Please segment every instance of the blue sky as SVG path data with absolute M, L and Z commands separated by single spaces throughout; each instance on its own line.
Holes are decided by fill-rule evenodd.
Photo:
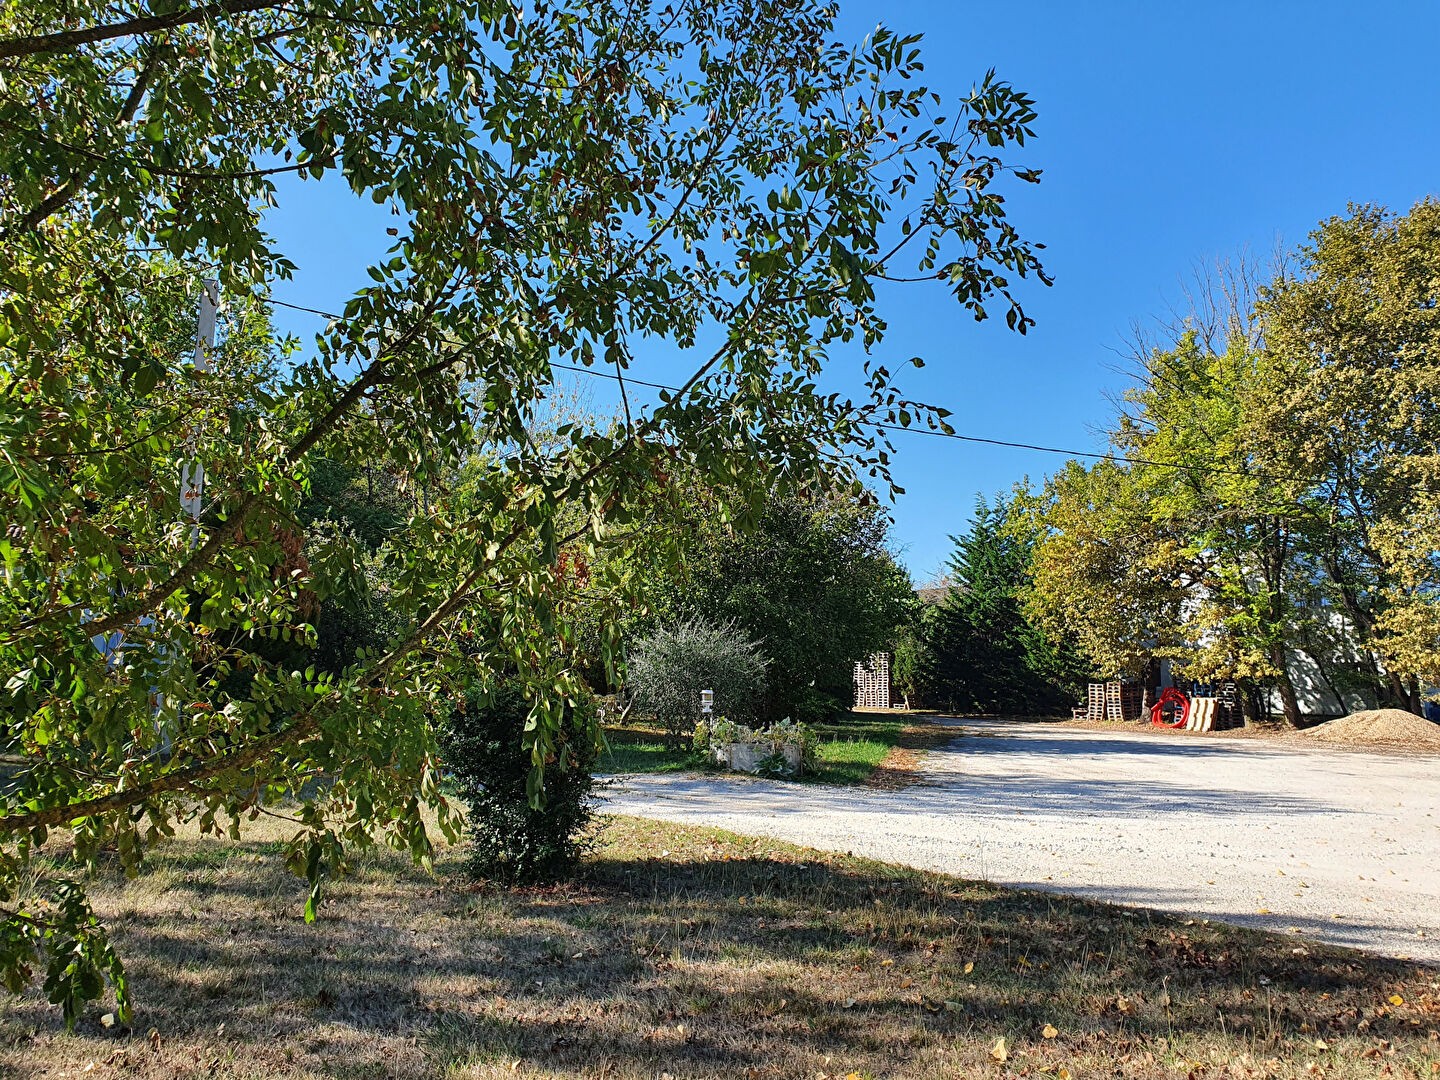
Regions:
M 880 21 L 901 33 L 923 32 L 928 84 L 947 98 L 960 97 L 988 66 L 1035 98 L 1041 120 L 1025 164 L 1044 169 L 1044 181 L 1011 199 L 1011 216 L 1027 236 L 1043 242 L 1056 285 L 1024 296 L 1038 326 L 1022 339 L 994 319 L 979 325 L 934 289 L 899 289 L 882 296 L 892 331 L 882 351 L 896 360 L 919 354 L 928 362 L 909 382 L 912 396 L 951 408 L 956 429 L 969 434 L 1085 450 L 1104 449 L 1103 428 L 1111 414 L 1105 395 L 1125 385 L 1120 354 L 1132 323 L 1166 313 L 1195 264 L 1247 250 L 1260 255 L 1299 244 L 1318 221 L 1360 201 L 1405 208 L 1440 189 L 1440 5 L 1431 2 L 1093 3 L 970 4 L 951 0 L 842 0 L 844 36 L 858 38 Z M 950 551 L 949 535 L 965 528 L 977 494 L 1005 490 L 1026 475 L 1038 480 L 1063 459 L 1033 453 L 897 434 L 897 479 L 908 491 L 894 506 L 896 551 L 918 580 L 939 569 Z M 270 227 L 301 273 L 276 289 L 277 298 L 332 309 L 365 281 L 364 266 L 384 248 L 386 218 L 322 184 L 288 189 Z M 312 332 L 317 327 L 302 316 L 279 320 L 289 329 Z

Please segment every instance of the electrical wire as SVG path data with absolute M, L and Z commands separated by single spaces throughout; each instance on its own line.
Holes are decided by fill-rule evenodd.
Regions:
M 1285 482 L 1303 483 L 1304 479 L 1298 477 L 1210 465 L 1183 463 L 1120 455 L 1104 452 L 1086 451 L 923 428 L 871 423 L 871 427 L 882 431 L 947 439 L 972 444 L 978 444 L 1122 464 L 1173 469 L 1192 472 Z M 593 377 L 679 393 L 680 387 L 640 379 L 582 366 L 551 362 L 551 367 Z M 329 312 L 268 298 L 266 302 L 297 311 L 337 320 L 343 317 Z

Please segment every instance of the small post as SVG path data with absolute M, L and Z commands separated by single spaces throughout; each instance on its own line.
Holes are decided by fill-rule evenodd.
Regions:
M 213 351 L 219 299 L 219 284 L 217 279 L 209 278 L 203 280 L 197 320 L 197 334 L 193 365 L 196 371 L 207 374 L 210 370 L 210 352 Z M 198 546 L 204 493 L 205 475 L 203 463 L 195 457 L 196 439 L 193 433 L 189 440 L 189 460 L 182 466 L 180 493 L 182 508 L 192 520 L 192 549 Z

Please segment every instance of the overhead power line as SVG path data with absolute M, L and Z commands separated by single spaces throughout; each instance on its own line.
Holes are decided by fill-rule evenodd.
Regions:
M 1086 451 L 923 428 L 871 423 L 871 427 L 883 431 L 932 437 L 967 443 L 985 445 L 1130 465 L 1140 465 L 1201 473 L 1288 482 L 1303 482 L 1302 478 L 1221 466 L 1168 461 L 1119 455 L 1113 453 Z M 603 379 L 672 392 L 681 392 L 679 387 L 582 366 L 551 362 L 550 367 Z M 267 303 L 335 320 L 343 318 L 333 313 L 269 298 Z

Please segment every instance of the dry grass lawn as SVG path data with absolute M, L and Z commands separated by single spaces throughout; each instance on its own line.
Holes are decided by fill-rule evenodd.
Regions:
M 277 865 L 277 833 L 239 844 L 180 839 L 155 856 L 151 873 L 133 882 L 104 878 L 96 883 L 97 906 L 113 926 L 139 1001 L 134 1030 L 106 1029 L 97 1006 L 70 1035 L 37 993 L 0 1006 L 0 1075 L 19 1077 L 755 1077 L 1305 1077 L 1434 1077 L 1440 1070 L 1440 972 L 1258 932 L 994 887 L 710 831 L 618 818 L 607 823 L 585 882 L 559 890 L 508 894 L 463 883 L 452 851 L 432 878 L 396 856 L 376 855 L 332 890 L 320 924 L 302 924 L 303 888 Z

